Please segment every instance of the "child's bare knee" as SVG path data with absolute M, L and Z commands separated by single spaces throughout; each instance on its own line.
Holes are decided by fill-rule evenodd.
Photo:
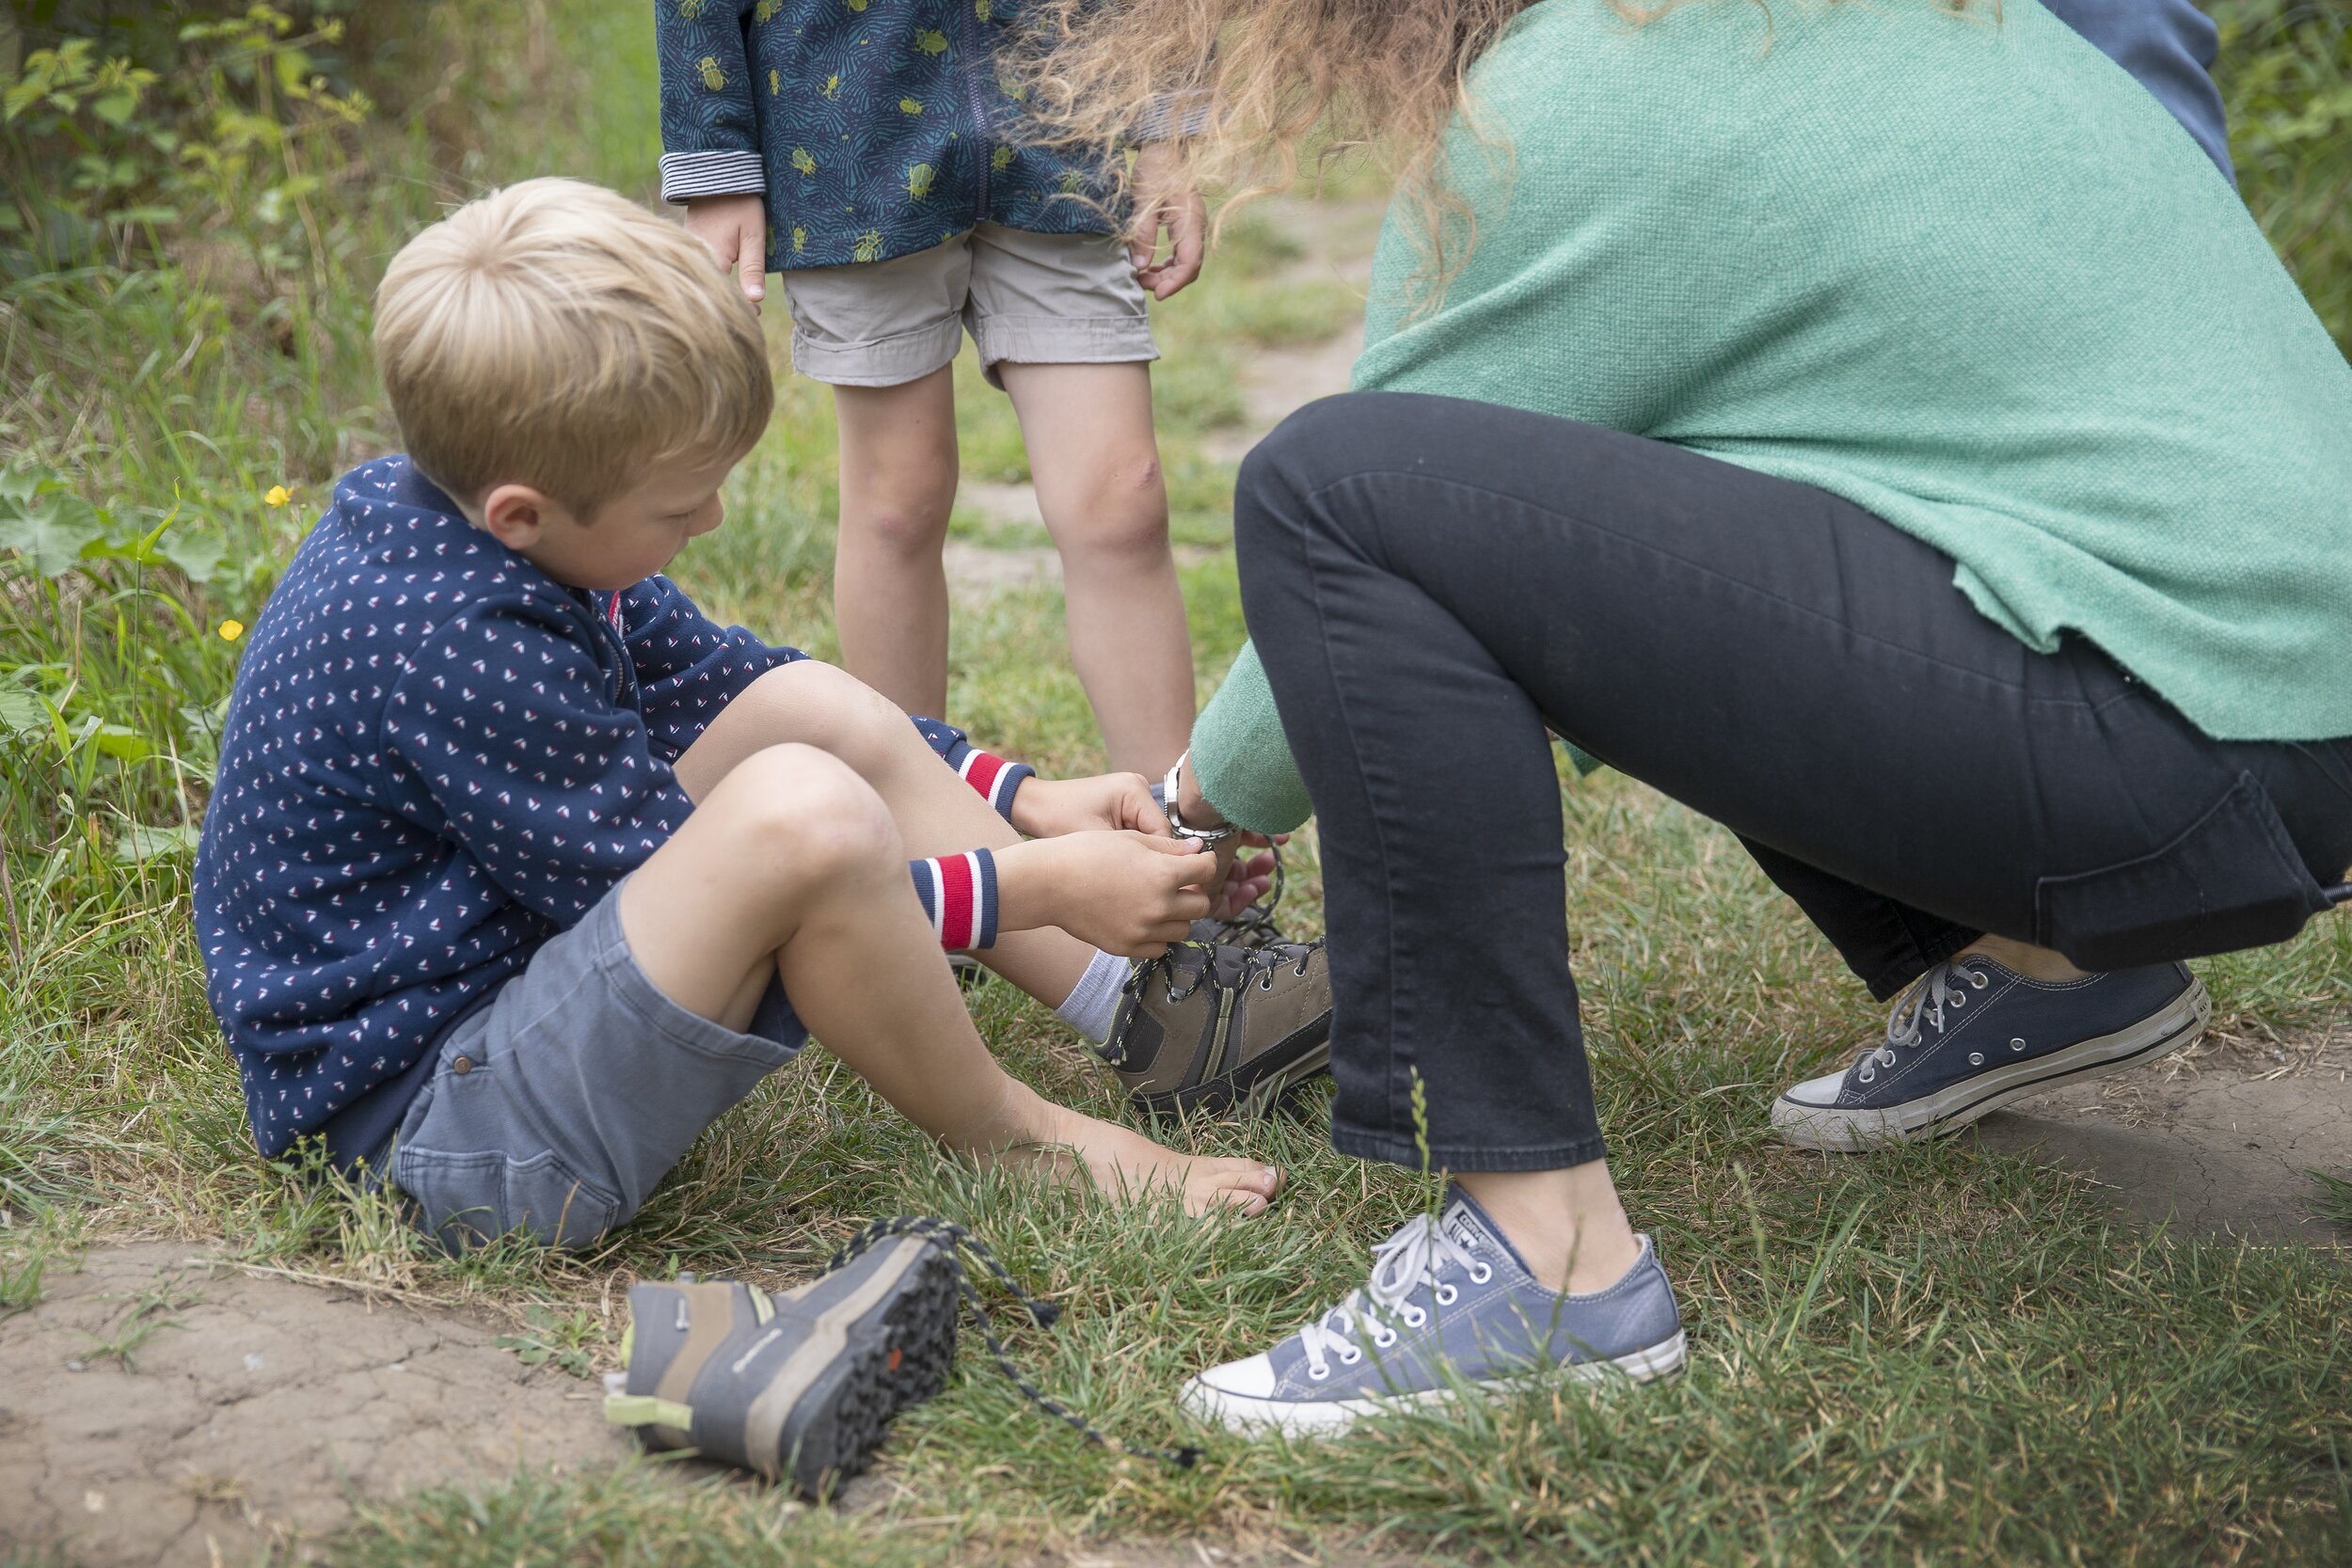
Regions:
M 1057 540 L 1065 552 L 1089 553 L 1113 558 L 1166 554 L 1168 548 L 1168 513 L 1162 469 L 1156 459 L 1146 457 L 1107 466 L 1096 475 L 1085 499 L 1085 514 L 1066 538 Z
M 895 822 L 880 795 L 848 764 L 816 746 L 787 743 L 758 752 L 731 773 L 705 809 L 721 811 L 730 831 L 739 834 L 746 863 L 780 867 L 796 882 L 828 881 L 898 864 L 905 859 Z

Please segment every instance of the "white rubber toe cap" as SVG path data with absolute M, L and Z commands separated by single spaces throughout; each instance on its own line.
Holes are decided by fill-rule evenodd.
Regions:
M 1844 1069 L 1796 1084 L 1786 1091 L 1779 1099 L 1793 1108 L 1824 1109 L 1835 1105 L 1843 1088 L 1846 1075 Z
M 1278 1380 L 1269 1354 L 1262 1353 L 1244 1359 L 1207 1369 L 1192 1380 L 1204 1389 L 1227 1396 L 1261 1400 L 1271 1398 Z

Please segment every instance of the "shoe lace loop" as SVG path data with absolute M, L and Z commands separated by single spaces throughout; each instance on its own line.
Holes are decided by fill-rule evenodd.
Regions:
M 1858 1069 L 1876 1056 L 1882 1065 L 1894 1066 L 1899 1050 L 1921 1045 L 1930 1027 L 1940 1037 L 1947 1029 L 1946 1014 L 1963 1008 L 1971 991 L 1984 990 L 1990 978 L 1975 959 L 1945 960 L 1934 965 L 1899 997 L 1890 1011 L 1884 1043 L 1865 1048 L 1855 1061 Z
M 1407 1304 L 1422 1285 L 1441 1286 L 1448 1268 L 1456 1267 L 1475 1277 L 1480 1261 L 1470 1250 L 1422 1213 L 1376 1247 L 1367 1283 L 1352 1291 L 1319 1319 L 1301 1329 L 1299 1336 L 1311 1376 L 1319 1380 L 1328 1374 L 1328 1358 L 1334 1354 L 1344 1364 L 1353 1365 L 1361 1357 L 1359 1336 L 1382 1349 L 1395 1342 L 1397 1323 L 1417 1329 L 1429 1316 Z
M 898 1236 L 919 1236 L 940 1243 L 952 1259 L 957 1291 L 973 1316 L 997 1369 L 1035 1405 L 1073 1428 L 1086 1440 L 1115 1452 L 1156 1458 L 1182 1468 L 1192 1468 L 1203 1452 L 1200 1448 L 1187 1445 L 1166 1447 L 1126 1443 L 1102 1431 L 1085 1417 L 1041 1390 L 1016 1368 L 995 1330 L 993 1321 L 972 1283 L 964 1264 L 965 1253 L 977 1259 L 1039 1328 L 1051 1328 L 1061 1314 L 1058 1305 L 1031 1296 L 1017 1281 L 991 1248 L 966 1227 L 938 1217 L 901 1215 L 874 1220 L 860 1230 L 834 1255 L 827 1270 L 837 1269 L 879 1243 Z

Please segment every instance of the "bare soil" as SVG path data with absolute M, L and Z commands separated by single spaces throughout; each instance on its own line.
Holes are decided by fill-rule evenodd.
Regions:
M 84 1568 L 248 1561 L 272 1544 L 298 1548 L 348 1518 L 354 1498 L 385 1498 L 415 1486 L 505 1477 L 517 1465 L 606 1465 L 626 1454 L 629 1440 L 601 1420 L 596 1386 L 555 1370 L 524 1368 L 514 1352 L 494 1346 L 501 1326 L 486 1319 L 210 1262 L 186 1244 L 147 1243 L 92 1249 L 73 1273 L 50 1272 L 40 1305 L 0 1323 L 0 1546 L 56 1546 Z M 102 1351 L 142 1324 L 151 1330 L 125 1359 Z
M 2116 1211 L 2144 1224 L 2167 1224 L 2181 1233 L 2269 1243 L 2352 1244 L 2352 1231 L 2312 1214 L 2313 1169 L 2352 1179 L 2352 1022 L 2280 1042 L 2213 1037 L 2150 1067 L 2034 1098 L 1984 1118 L 1977 1132 L 1986 1145 L 2084 1172 Z

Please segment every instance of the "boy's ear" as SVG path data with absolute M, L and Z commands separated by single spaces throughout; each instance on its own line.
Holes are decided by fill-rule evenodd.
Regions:
M 561 507 L 543 492 L 526 484 L 510 483 L 494 485 L 479 503 L 483 527 L 509 548 L 522 553 L 537 544 L 549 515 Z

